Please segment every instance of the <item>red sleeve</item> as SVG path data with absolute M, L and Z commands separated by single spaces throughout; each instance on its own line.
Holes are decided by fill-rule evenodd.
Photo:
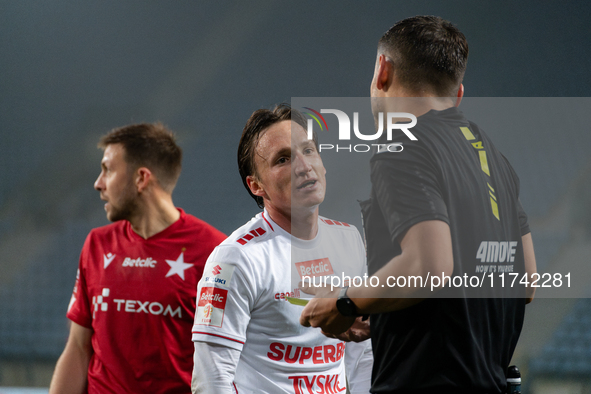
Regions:
M 91 303 L 89 302 L 87 288 L 86 278 L 91 235 L 89 234 L 83 247 L 79 260 L 79 264 L 76 278 L 76 282 L 74 287 L 72 296 L 68 307 L 67 318 L 80 325 L 87 328 L 92 328 L 92 316 Z

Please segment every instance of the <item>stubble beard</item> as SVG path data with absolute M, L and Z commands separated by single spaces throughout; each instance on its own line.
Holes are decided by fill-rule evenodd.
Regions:
M 116 207 L 111 204 L 111 211 L 107 213 L 107 219 L 112 222 L 115 222 L 121 220 L 129 220 L 136 214 L 138 210 L 137 193 L 131 185 L 123 192 L 119 203 L 117 207 Z

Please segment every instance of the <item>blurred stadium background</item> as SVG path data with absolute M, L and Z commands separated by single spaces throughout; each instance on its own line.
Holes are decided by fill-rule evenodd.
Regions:
M 468 37 L 471 52 L 464 82 L 467 97 L 572 97 L 558 102 L 555 121 L 550 128 L 525 120 L 517 127 L 495 130 L 485 127 L 492 119 L 477 119 L 513 164 L 521 179 L 522 202 L 529 214 L 540 272 L 560 272 L 567 262 L 591 274 L 591 132 L 581 121 L 570 123 L 564 113 L 588 114 L 590 108 L 591 76 L 591 31 L 587 18 L 591 11 L 588 2 L 527 1 L 523 2 L 418 1 L 332 2 L 181 2 L 132 1 L 116 2 L 0 1 L 0 387 L 47 387 L 56 361 L 67 339 L 68 329 L 65 312 L 74 283 L 79 251 L 90 228 L 106 224 L 102 203 L 92 186 L 99 171 L 101 152 L 95 148 L 100 134 L 127 123 L 159 120 L 177 132 L 185 154 L 183 172 L 175 193 L 175 204 L 229 233 L 258 211 L 242 187 L 235 162 L 236 146 L 245 121 L 253 110 L 296 97 L 360 97 L 368 95 L 378 38 L 397 20 L 417 14 L 436 14 L 454 22 Z M 589 293 L 566 299 L 538 299 L 528 307 L 525 326 L 514 359 L 524 375 L 524 391 L 532 394 L 567 393 L 591 393 L 591 302 Z M 339 167 L 327 168 L 330 176 L 339 177 Z M 369 191 L 359 190 L 362 199 Z

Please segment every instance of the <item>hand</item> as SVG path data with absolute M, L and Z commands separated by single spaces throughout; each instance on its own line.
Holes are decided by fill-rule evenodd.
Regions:
M 326 336 L 335 338 L 347 342 L 361 342 L 366 340 L 371 337 L 370 330 L 370 323 L 369 319 L 363 320 L 363 316 L 359 316 L 348 330 L 341 334 L 337 335 L 330 335 L 325 333 Z
M 343 333 L 348 330 L 355 321 L 355 317 L 347 317 L 340 314 L 336 307 L 336 300 L 341 288 L 336 288 L 331 291 L 328 287 L 314 287 L 303 284 L 300 284 L 300 289 L 304 292 L 315 296 L 306 306 L 302 312 L 300 318 L 300 324 L 306 327 L 320 327 L 325 335 L 332 337 Z

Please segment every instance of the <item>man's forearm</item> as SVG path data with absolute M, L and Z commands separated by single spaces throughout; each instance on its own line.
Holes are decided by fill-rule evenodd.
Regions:
M 416 277 L 423 281 L 429 276 L 435 275 L 445 277 L 451 276 L 453 272 L 453 255 L 450 230 L 448 224 L 442 221 L 433 220 L 421 222 L 411 227 L 405 234 L 400 242 L 402 253 L 391 260 L 374 275 L 378 277 L 380 282 L 377 286 L 350 287 L 347 292 L 347 297 L 353 301 L 359 314 L 383 313 L 402 309 L 416 304 L 432 295 L 432 291 L 439 289 L 446 283 L 440 283 L 432 289 L 415 284 L 408 284 L 402 287 L 398 286 L 387 287 L 387 281 L 389 277 Z M 350 317 L 341 315 L 336 306 L 336 299 L 340 289 L 326 290 L 317 290 L 307 289 L 303 286 L 302 291 L 310 290 L 317 296 L 305 306 L 300 317 L 300 323 L 305 326 L 320 327 L 327 333 L 334 335 L 338 335 L 347 330 L 353 323 Z
M 194 363 L 191 388 L 193 394 L 234 394 L 234 377 L 240 354 L 238 350 L 221 345 L 202 342 L 195 342 Z
M 346 295 L 353 301 L 357 308 L 357 312 L 364 315 L 367 314 L 382 313 L 404 309 L 420 302 L 426 297 L 425 288 L 417 287 L 390 287 L 386 284 L 389 277 L 405 276 L 407 278 L 412 276 L 416 277 L 420 276 L 422 281 L 426 279 L 426 274 L 422 275 L 418 273 L 408 273 L 404 274 L 394 268 L 406 263 L 400 255 L 393 259 L 382 269 L 373 275 L 379 279 L 379 283 L 386 285 L 375 287 L 350 287 Z
M 531 282 L 532 282 L 536 279 L 531 276 L 537 272 L 537 268 L 532 237 L 530 232 L 522 237 L 522 241 L 524 253 L 525 269 L 528 275 Z M 530 303 L 534 299 L 536 288 L 534 287 L 528 287 L 526 297 L 526 303 Z
M 80 394 L 84 393 L 87 385 L 88 361 L 69 353 L 64 352 L 60 357 L 56 365 L 56 366 L 49 390 L 49 394 Z
M 92 351 L 91 340 L 92 330 L 72 323 L 69 339 L 63 352 L 58 360 L 50 386 L 49 394 L 81 394 L 86 392 L 88 369 Z
M 374 274 L 379 280 L 377 287 L 350 287 L 346 295 L 353 300 L 359 313 L 364 314 L 381 313 L 403 309 L 418 303 L 442 287 L 444 283 L 440 283 L 433 289 L 429 286 L 424 286 L 425 282 L 429 276 L 445 277 L 451 275 L 453 271 L 453 255 L 450 231 L 447 223 L 440 221 L 426 221 L 413 226 L 402 239 L 401 244 L 402 253 L 391 260 L 383 267 Z M 405 286 L 389 286 L 389 279 L 404 277 Z

